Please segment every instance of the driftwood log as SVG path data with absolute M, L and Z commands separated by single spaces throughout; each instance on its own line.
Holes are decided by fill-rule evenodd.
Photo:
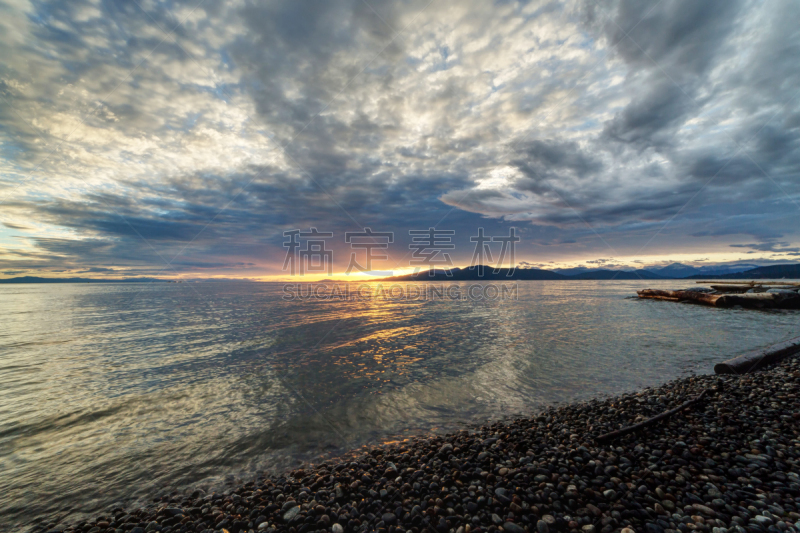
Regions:
M 693 301 L 713 306 L 719 306 L 718 300 L 724 296 L 695 291 L 671 290 L 645 289 L 636 292 L 640 298 L 646 298 L 673 301 Z
M 779 361 L 800 351 L 800 337 L 796 337 L 787 341 L 747 353 L 732 359 L 719 363 L 714 366 L 714 370 L 716 374 L 742 374 L 754 371 L 765 366 Z
M 675 408 L 661 413 L 655 416 L 636 424 L 629 426 L 599 436 L 595 439 L 599 443 L 617 438 L 644 428 L 681 411 L 703 400 L 707 394 L 714 389 L 705 389 L 695 398 L 687 401 Z
M 637 292 L 639 298 L 643 298 L 673 301 L 688 301 L 711 306 L 728 308 L 738 305 L 745 308 L 768 309 L 772 308 L 791 309 L 800 309 L 800 294 L 793 293 L 768 293 L 728 294 L 719 294 L 690 290 L 668 290 L 644 289 Z

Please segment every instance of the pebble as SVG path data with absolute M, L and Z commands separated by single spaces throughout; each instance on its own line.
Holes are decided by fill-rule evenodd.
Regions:
M 281 508 L 281 512 L 285 512 L 292 508 L 297 506 L 297 502 L 293 500 L 284 503 Z
M 283 514 L 283 519 L 285 522 L 289 522 L 295 518 L 300 512 L 300 507 L 296 506 L 293 506 L 287 511 Z
M 41 530 L 68 533 L 272 533 L 727 533 L 788 533 L 800 529 L 800 400 L 800 361 L 796 356 L 757 373 L 734 376 L 691 376 L 640 391 L 543 410 L 530 416 L 492 423 L 468 432 L 421 437 L 355 452 L 338 461 L 298 468 L 277 476 L 259 478 L 222 493 L 195 492 L 158 498 L 141 508 L 111 510 L 95 519 L 64 527 L 51 524 Z M 651 417 L 697 396 L 703 389 L 711 389 L 707 399 L 644 430 L 599 445 L 595 437 Z
M 510 533 L 524 533 L 525 530 L 517 524 L 512 522 L 505 522 L 502 526 L 505 532 Z

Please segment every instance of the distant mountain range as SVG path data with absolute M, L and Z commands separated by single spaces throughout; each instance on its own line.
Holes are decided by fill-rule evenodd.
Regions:
M 723 275 L 747 271 L 759 267 L 759 265 L 753 264 L 745 264 L 719 265 L 698 267 L 694 267 L 679 263 L 673 263 L 661 268 L 653 268 L 646 270 L 639 270 L 638 272 L 646 272 L 658 276 L 658 279 L 674 279 L 687 278 L 694 275 L 711 276 Z M 568 276 L 572 276 L 602 272 L 606 272 L 610 270 L 599 268 L 576 267 L 567 269 L 555 269 L 552 271 Z M 645 273 L 642 277 L 649 279 Z M 615 269 L 614 273 L 620 269 Z
M 700 279 L 704 278 L 723 279 L 800 279 L 800 265 L 786 264 L 788 265 L 778 265 L 758 267 L 753 269 L 738 273 L 731 273 L 712 276 L 704 275 L 694 275 L 689 277 L 689 279 Z
M 513 270 L 509 276 L 509 268 L 504 268 L 494 271 L 492 267 L 485 267 L 474 266 L 465 268 L 455 268 L 447 270 L 434 270 L 432 275 L 429 271 L 386 278 L 379 281 L 459 281 L 476 280 L 507 281 L 516 280 L 612 280 L 665 279 L 652 272 L 645 270 L 628 271 L 596 270 L 571 275 L 567 275 L 553 271 L 532 268 L 518 269 Z M 483 267 L 483 275 L 479 272 Z
M 553 271 L 532 268 L 516 269 L 509 275 L 509 268 L 500 269 L 496 272 L 490 267 L 475 266 L 445 270 L 434 270 L 432 276 L 429 271 L 386 278 L 379 281 L 430 281 L 503 280 L 649 280 L 672 279 L 800 279 L 800 265 L 779 265 L 763 267 L 748 268 L 752 265 L 745 265 L 745 271 L 735 272 L 735 267 L 699 268 L 675 263 L 666 267 L 652 271 L 643 269 L 629 271 L 601 269 L 594 270 L 566 269 L 559 271 Z M 483 275 L 478 271 L 483 267 Z

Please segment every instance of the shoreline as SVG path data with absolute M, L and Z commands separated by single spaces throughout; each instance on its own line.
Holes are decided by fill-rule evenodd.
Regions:
M 495 422 L 470 431 L 414 438 L 404 442 L 347 453 L 338 460 L 250 482 L 223 493 L 206 494 L 197 489 L 187 497 L 161 497 L 141 509 L 114 509 L 94 519 L 57 527 L 54 523 L 38 530 L 83 533 L 287 532 L 292 533 L 328 532 L 435 533 L 613 533 L 671 533 L 696 531 L 750 533 L 800 531 L 800 357 L 795 355 L 753 374 L 689 376 L 629 394 L 548 408 L 533 416 Z M 708 388 L 712 389 L 703 401 L 641 431 L 599 445 L 595 438 L 681 405 Z

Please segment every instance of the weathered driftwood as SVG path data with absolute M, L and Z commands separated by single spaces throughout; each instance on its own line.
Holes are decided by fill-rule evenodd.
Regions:
M 636 291 L 640 298 L 661 299 L 672 301 L 683 301 L 687 300 L 700 302 L 709 305 L 716 306 L 718 300 L 724 295 L 716 295 L 693 291 L 677 291 L 650 289 Z
M 687 401 L 675 408 L 661 413 L 655 416 L 636 424 L 629 426 L 601 435 L 596 438 L 596 442 L 602 442 L 620 437 L 646 427 L 677 413 L 701 401 L 713 389 L 705 389 L 695 398 Z
M 786 357 L 794 354 L 800 352 L 800 337 L 796 337 L 787 341 L 747 353 L 732 359 L 719 363 L 714 366 L 715 373 L 720 374 L 741 374 L 754 371 L 762 367 L 779 361 Z
M 672 291 L 652 289 L 646 289 L 637 291 L 638 298 L 644 298 L 664 300 L 671 301 L 680 301 L 679 297 L 673 294 L 677 291 Z
M 772 308 L 795 309 L 800 308 L 800 295 L 796 294 L 770 293 L 722 294 L 716 294 L 682 290 L 674 291 L 650 289 L 645 289 L 636 292 L 640 298 L 658 299 L 672 301 L 689 301 L 717 307 L 732 307 L 737 305 L 745 308 L 768 309 Z
M 800 295 L 793 293 L 751 293 L 731 295 L 732 294 L 724 295 L 724 301 L 717 304 L 718 306 L 729 307 L 736 305 L 747 308 L 753 308 L 768 309 L 772 308 L 787 309 L 800 309 Z

